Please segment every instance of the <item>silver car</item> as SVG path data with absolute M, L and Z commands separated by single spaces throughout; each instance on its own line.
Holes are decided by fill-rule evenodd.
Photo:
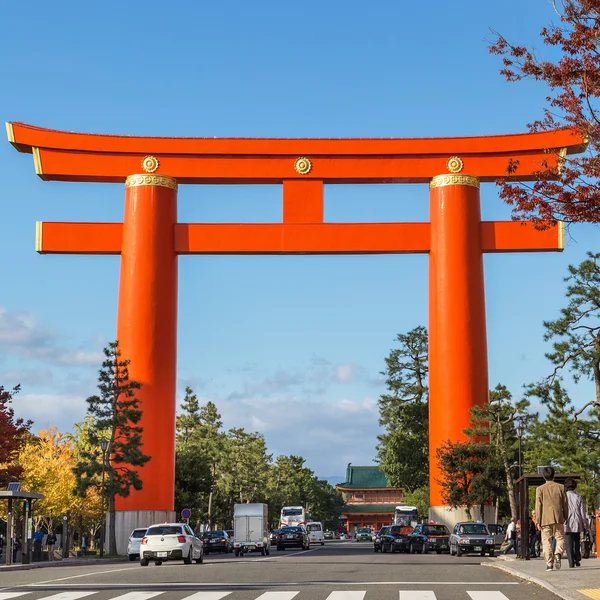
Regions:
M 130 561 L 135 561 L 140 555 L 140 548 L 141 542 L 146 533 L 147 528 L 137 528 L 132 531 L 129 537 L 127 547 L 127 552 Z
M 449 538 L 449 547 L 450 555 L 460 556 L 464 554 L 475 553 L 479 554 L 483 557 L 486 553 L 493 557 L 495 553 L 495 541 L 486 524 L 478 522 L 460 522 L 455 525 L 454 529 Z

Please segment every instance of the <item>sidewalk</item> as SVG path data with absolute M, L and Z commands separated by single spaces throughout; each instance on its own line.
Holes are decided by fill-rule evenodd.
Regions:
M 560 571 L 546 571 L 546 564 L 543 558 L 524 560 L 518 559 L 513 555 L 500 555 L 495 559 L 481 563 L 483 566 L 500 569 L 516 576 L 540 585 L 565 600 L 587 600 L 591 599 L 600 600 L 600 559 L 594 557 L 582 560 L 580 567 L 570 568 L 565 557 L 562 561 L 562 567 Z
M 27 570 L 50 567 L 61 567 L 78 566 L 94 564 L 111 564 L 129 562 L 127 557 L 120 557 L 107 559 L 101 558 L 95 559 L 69 558 L 51 561 L 34 562 L 27 564 L 23 564 L 19 563 L 8 566 L 3 562 L 0 565 L 0 572 L 5 571 L 18 571 Z

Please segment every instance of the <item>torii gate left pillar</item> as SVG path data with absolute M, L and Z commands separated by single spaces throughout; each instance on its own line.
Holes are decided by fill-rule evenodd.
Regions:
M 543 165 L 557 169 L 562 155 L 583 151 L 586 142 L 570 130 L 474 138 L 305 140 L 169 138 L 144 138 L 90 135 L 55 131 L 15 123 L 7 125 L 9 141 L 20 151 L 33 153 L 36 171 L 43 180 L 126 183 L 125 219 L 122 223 L 38 223 L 37 251 L 44 253 L 122 254 L 118 323 L 118 337 L 125 357 L 131 360 L 130 375 L 144 385 L 140 393 L 143 411 L 144 451 L 153 458 L 140 472 L 145 488 L 116 503 L 121 515 L 139 520 L 120 523 L 126 534 L 135 526 L 166 520 L 173 511 L 176 345 L 177 255 L 184 254 L 353 254 L 430 253 L 430 485 L 433 516 L 444 522 L 450 522 L 442 497 L 435 452 L 445 440 L 462 440 L 471 407 L 485 403 L 488 393 L 483 272 L 483 252 L 562 251 L 562 226 L 552 226 L 541 232 L 525 222 L 480 222 L 479 183 L 504 176 L 509 161 L 519 165 L 519 180 L 532 180 Z M 323 183 L 391 183 L 430 183 L 431 223 L 323 223 Z M 283 223 L 255 224 L 177 224 L 176 209 L 177 182 L 193 184 L 281 184 L 283 189 Z M 147 174 L 135 175 L 141 163 Z M 464 165 L 473 175 L 463 174 Z

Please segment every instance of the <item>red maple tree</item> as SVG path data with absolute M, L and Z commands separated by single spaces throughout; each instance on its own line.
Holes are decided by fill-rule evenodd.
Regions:
M 561 24 L 544 27 L 540 34 L 544 44 L 553 48 L 553 53 L 560 53 L 556 61 L 542 60 L 529 48 L 510 44 L 504 37 L 494 31 L 496 38 L 489 52 L 502 56 L 504 68 L 500 72 L 510 82 L 531 79 L 545 83 L 549 89 L 543 118 L 527 125 L 532 132 L 568 127 L 580 132 L 589 142 L 586 153 L 561 158 L 558 167 L 550 168 L 547 163 L 541 165 L 535 181 L 531 183 L 518 183 L 518 163 L 509 164 L 506 178 L 499 181 L 501 198 L 512 207 L 515 218 L 529 218 L 541 224 L 559 219 L 569 222 L 600 222 L 600 160 L 598 153 L 600 142 L 600 116 L 596 104 L 600 95 L 600 0 L 550 0 Z M 558 153 L 559 149 L 548 149 L 548 152 Z
M 25 440 L 33 421 L 14 418 L 14 411 L 10 404 L 14 395 L 20 391 L 20 386 L 18 385 L 10 391 L 5 390 L 4 386 L 0 386 L 0 488 L 6 488 L 9 482 L 18 480 L 22 473 L 24 467 L 14 464 L 20 449 Z

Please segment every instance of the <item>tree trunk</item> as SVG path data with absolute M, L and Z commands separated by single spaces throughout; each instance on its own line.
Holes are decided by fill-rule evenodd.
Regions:
M 466 515 L 467 513 L 467 519 L 468 521 L 472 521 L 473 519 L 472 520 L 471 506 L 469 505 L 465 505 Z
M 109 545 L 108 550 L 108 554 L 112 556 L 117 556 L 116 534 L 116 530 L 115 515 L 116 515 L 114 494 L 109 497 L 109 516 L 110 514 L 109 525 L 108 539 Z
M 211 486 L 208 499 L 207 517 L 208 527 L 209 525 L 209 530 L 212 530 L 212 507 L 213 493 L 214 491 L 213 486 Z
M 497 523 L 498 523 L 499 515 L 499 503 L 500 499 L 497 495 L 495 505 L 495 513 L 494 522 Z

